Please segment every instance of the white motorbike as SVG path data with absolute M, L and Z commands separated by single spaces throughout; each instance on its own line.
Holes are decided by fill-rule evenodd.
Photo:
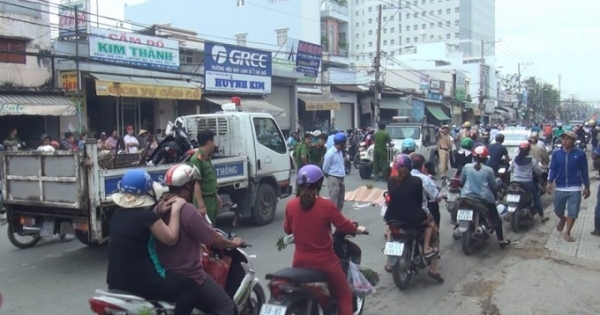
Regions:
M 172 315 L 174 312 L 174 303 L 159 301 L 150 301 L 138 296 L 122 291 L 99 289 L 94 297 L 89 302 L 92 312 L 99 315 Z M 245 276 L 242 281 L 233 298 L 239 313 L 240 314 L 257 314 L 266 300 L 264 291 L 257 278 L 249 255 L 240 249 L 235 249 L 230 253 L 232 258 L 232 264 L 239 262 L 245 271 Z M 236 236 L 216 228 L 217 232 L 226 237 L 231 238 Z M 194 310 L 191 315 L 207 315 L 199 310 Z

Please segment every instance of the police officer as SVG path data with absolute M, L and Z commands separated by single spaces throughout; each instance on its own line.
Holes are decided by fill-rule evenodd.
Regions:
M 297 170 L 310 163 L 310 148 L 314 137 L 312 133 L 308 132 L 304 134 L 303 141 L 298 143 L 294 152 L 294 156 L 296 164 Z
M 374 141 L 374 152 L 373 171 L 376 181 L 386 178 L 389 174 L 389 168 L 387 156 L 387 147 L 391 145 L 392 142 L 389 134 L 385 131 L 386 125 L 380 122 L 379 126 L 379 130 L 373 135 Z M 378 177 L 381 172 L 382 177 Z
M 216 133 L 209 129 L 198 132 L 197 137 L 197 142 L 199 146 L 198 151 L 191 157 L 191 164 L 199 170 L 200 174 L 200 179 L 196 182 L 194 190 L 194 204 L 200 213 L 208 217 L 212 224 L 215 224 L 218 211 L 221 205 L 221 201 L 218 195 L 218 189 L 216 173 L 211 161 L 211 157 L 216 147 L 214 140 Z

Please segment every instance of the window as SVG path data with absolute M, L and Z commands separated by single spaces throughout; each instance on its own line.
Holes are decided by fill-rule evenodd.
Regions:
M 395 40 L 393 39 L 390 40 L 390 45 L 394 45 L 395 44 Z M 393 51 L 392 54 L 393 56 Z
M 418 26 L 416 23 L 413 27 L 413 30 L 418 30 Z
M 418 37 L 415 36 L 413 39 L 413 40 L 415 43 L 418 42 Z
M 394 56 L 395 55 L 395 51 L 391 51 L 390 54 L 390 56 Z M 392 41 L 393 41 L 393 40 L 392 39 Z
M 389 21 L 394 21 L 394 15 L 392 15 L 389 17 Z
M 369 53 L 369 58 L 372 58 L 373 57 L 373 53 Z
M 435 24 L 433 22 L 431 23 L 430 24 L 430 28 L 434 28 Z
M 430 10 L 429 14 L 432 15 L 434 15 L 434 10 Z
M 416 6 L 418 5 L 418 0 L 414 0 L 413 4 Z
M 438 27 L 442 27 L 442 22 L 438 22 Z
M 2 50 L 9 51 L 21 51 L 25 52 L 27 43 L 26 41 L 22 40 L 4 38 L 0 38 L 0 64 L 1 63 L 26 64 L 26 54 L 5 53 L 1 53 Z
M 355 3 L 357 5 L 359 5 L 359 0 L 356 0 Z
M 368 10 L 368 12 L 372 12 L 372 7 L 369 7 Z
M 409 19 L 410 17 L 410 13 L 406 13 L 406 19 Z
M 434 0 L 430 0 L 430 4 L 433 4 L 434 2 Z
M 422 0 L 422 3 L 423 5 L 426 4 L 426 0 Z
M 426 29 L 426 23 L 423 23 L 422 25 L 422 29 Z
M 434 35 L 430 35 L 430 39 L 434 39 Z
M 357 40 L 359 38 L 360 36 L 360 35 L 358 32 L 356 35 Z
M 237 36 L 236 34 L 236 39 L 238 47 L 239 46 L 247 46 L 247 40 L 246 42 L 247 34 L 238 34 Z
M 359 16 L 360 11 L 357 10 L 355 13 L 355 16 Z
M 459 13 L 459 9 L 460 11 L 459 7 L 456 7 L 455 10 L 456 13 Z
M 387 45 L 387 40 L 383 40 L 383 45 Z
M 386 132 L 388 132 L 390 136 L 391 137 L 389 138 L 402 140 L 407 138 L 411 138 L 415 140 L 419 140 L 421 137 L 421 133 L 420 131 L 421 127 L 414 127 L 406 126 L 408 127 L 394 126 L 387 126 L 386 128 Z
M 449 33 L 447 33 L 446 36 L 447 39 L 450 39 L 451 38 L 451 34 Z
M 447 8 L 446 11 L 447 14 L 451 13 L 451 9 L 449 8 Z
M 387 33 L 387 29 L 385 28 L 382 30 L 384 35 L 385 34 Z
M 410 43 L 410 38 L 407 37 L 406 39 L 406 43 Z
M 418 12 L 415 12 L 414 15 L 415 18 L 418 17 Z
M 406 27 L 406 31 L 410 31 L 410 27 L 408 24 Z
M 457 27 L 459 24 L 459 20 L 455 20 L 455 23 L 454 23 Z
M 238 0 L 236 1 L 236 5 L 237 7 L 241 7 L 245 6 L 245 0 Z
M 395 28 L 393 27 L 390 28 L 390 33 L 394 33 L 395 32 Z
M 360 49 L 360 45 L 356 44 L 358 45 L 355 46 L 357 51 L 358 50 Z
M 441 15 L 442 14 L 442 10 L 440 8 L 438 11 L 438 15 Z
M 459 32 L 456 32 L 455 34 L 455 38 L 459 38 L 460 35 Z
M 276 30 L 277 38 L 277 45 L 280 46 L 284 45 L 287 41 L 288 37 L 287 32 L 288 34 L 288 29 L 286 28 L 287 29 L 282 29 Z
M 373 43 L 371 41 L 368 43 L 369 47 L 373 47 Z
M 359 22 L 356 22 L 355 25 L 357 28 L 361 26 L 360 25 Z
M 424 17 L 426 16 L 427 12 L 425 11 L 423 11 L 421 15 Z
M 369 18 L 368 21 L 369 24 L 373 23 L 372 22 L 372 18 Z
M 446 21 L 446 26 L 451 26 L 451 22 L 450 21 Z
M 282 154 L 287 154 L 288 151 L 286 143 L 275 121 L 271 118 L 263 118 L 255 117 L 253 119 L 257 141 L 257 142 L 275 152 Z
M 384 16 L 382 20 L 384 21 L 382 22 L 386 22 L 387 21 L 387 17 Z
M 370 29 L 368 32 L 369 35 L 372 35 L 373 33 L 372 29 L 371 31 Z

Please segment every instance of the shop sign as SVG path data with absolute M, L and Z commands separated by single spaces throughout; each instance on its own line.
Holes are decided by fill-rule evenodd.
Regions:
M 263 51 L 239 46 L 235 46 L 217 43 L 211 43 L 205 42 L 204 74 L 205 78 L 205 91 L 240 93 L 265 94 L 271 94 L 272 56 L 270 52 Z
M 90 59 L 105 61 L 120 64 L 162 69 L 175 70 L 180 70 L 179 43 L 178 41 L 132 33 L 121 32 L 117 31 L 91 27 L 91 33 L 89 37 L 89 43 Z
M 31 105 L 9 104 L 2 104 L 0 107 L 0 116 L 13 115 L 26 115 L 49 116 L 73 116 L 76 114 L 76 110 L 75 106 L 69 105 Z
M 76 91 L 78 87 L 77 78 L 77 72 L 75 71 L 67 71 L 65 72 L 60 72 L 61 76 L 61 80 L 62 88 L 66 91 Z
M 467 97 L 467 92 L 466 77 L 464 73 L 462 72 L 457 72 L 456 75 L 456 80 L 455 87 L 456 85 L 455 94 L 455 98 L 459 101 L 466 101 Z
M 298 41 L 297 53 L 296 58 L 296 71 L 303 74 L 308 77 L 317 77 L 319 73 L 322 56 L 322 46 L 302 41 Z
M 90 1 L 88 0 L 73 1 L 69 0 L 61 0 L 59 6 L 59 37 L 65 37 L 74 36 L 76 31 L 75 29 L 76 23 L 79 32 L 86 34 L 88 29 L 90 17 L 89 14 Z M 77 16 L 75 16 L 75 8 L 77 8 Z
M 139 98 L 166 99 L 193 100 L 201 100 L 201 93 L 200 88 L 192 88 L 168 86 L 150 85 L 139 84 L 121 83 L 101 81 L 96 81 L 96 95 L 101 96 L 128 97 Z
M 313 111 L 332 110 L 336 110 L 340 109 L 340 104 L 337 102 L 331 101 L 333 102 L 306 102 L 305 107 L 306 111 Z

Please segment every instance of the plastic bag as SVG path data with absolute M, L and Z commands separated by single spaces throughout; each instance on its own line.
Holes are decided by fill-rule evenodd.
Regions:
M 348 282 L 351 289 L 354 295 L 360 296 L 364 296 L 369 295 L 375 292 L 375 289 L 361 272 L 358 265 L 354 264 L 353 262 L 349 261 L 348 272 Z
M 203 254 L 202 261 L 203 268 L 207 274 L 213 278 L 221 287 L 224 287 L 226 282 L 232 258 L 228 256 L 221 257 L 223 258 L 218 258 L 213 255 L 209 254 Z

